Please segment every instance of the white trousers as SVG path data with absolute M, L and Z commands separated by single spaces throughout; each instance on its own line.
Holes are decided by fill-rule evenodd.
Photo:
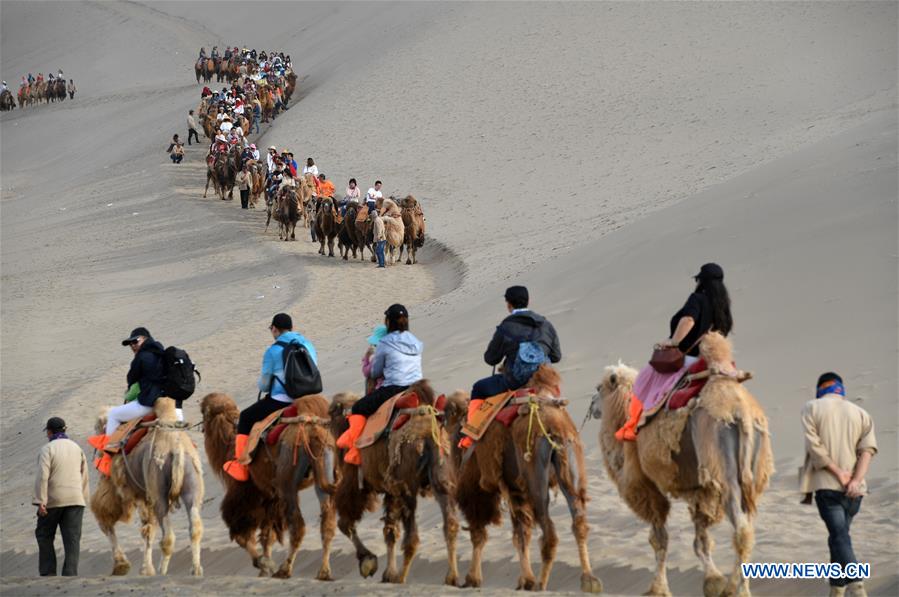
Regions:
M 112 407 L 108 412 L 108 417 L 106 425 L 106 435 L 110 435 L 117 429 L 119 425 L 135 418 L 144 416 L 153 412 L 153 408 L 141 405 L 136 399 L 130 402 L 119 406 Z

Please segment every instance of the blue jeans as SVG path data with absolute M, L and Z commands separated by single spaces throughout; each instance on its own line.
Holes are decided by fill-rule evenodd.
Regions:
M 478 380 L 473 386 L 471 393 L 471 399 L 485 399 L 505 392 L 512 389 L 508 381 L 503 374 L 494 374 L 494 375 Z
M 385 267 L 385 252 L 386 240 L 384 240 L 375 242 L 375 252 L 377 259 L 378 263 L 378 267 Z
M 820 515 L 825 523 L 829 533 L 828 544 L 832 563 L 839 563 L 845 568 L 846 564 L 857 562 L 849 533 L 851 523 L 854 517 L 859 511 L 862 497 L 849 498 L 842 491 L 828 490 L 817 490 L 815 494 L 815 501 Z M 846 586 L 851 580 L 846 578 L 833 578 L 829 580 L 831 586 Z
M 376 202 L 372 201 L 367 201 L 366 203 L 368 208 L 368 212 L 369 214 L 374 211 L 375 211 L 376 207 Z
M 254 131 L 254 128 L 256 133 L 260 133 L 259 121 L 258 117 L 254 117 L 250 128 L 251 135 Z

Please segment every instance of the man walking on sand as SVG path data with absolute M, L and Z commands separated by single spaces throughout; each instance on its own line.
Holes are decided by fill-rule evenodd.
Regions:
M 839 563 L 845 571 L 846 564 L 857 562 L 849 532 L 853 518 L 859 511 L 862 498 L 867 492 L 865 476 L 872 458 L 877 450 L 873 421 L 866 411 L 845 399 L 845 391 L 841 377 L 834 372 L 821 374 L 817 384 L 816 399 L 807 402 L 802 411 L 802 422 L 805 438 L 806 454 L 805 463 L 800 472 L 800 491 L 807 494 L 814 491 L 814 500 L 828 531 L 828 543 L 832 563 Z M 842 577 L 830 579 L 830 597 L 841 597 L 847 593 L 853 597 L 866 596 L 863 581 Z
M 57 576 L 57 564 L 54 543 L 57 527 L 61 530 L 65 555 L 62 576 L 77 576 L 83 513 L 89 494 L 89 481 L 87 460 L 81 448 L 65 434 L 66 426 L 65 421 L 58 417 L 51 417 L 44 428 L 49 442 L 44 445 L 39 454 L 33 502 L 38 508 L 35 534 L 39 549 L 39 575 L 44 576 Z
M 369 211 L 369 217 L 372 221 L 373 242 L 378 264 L 377 268 L 385 268 L 385 253 L 386 239 L 385 226 L 382 219 L 378 214 L 376 210 Z
M 190 109 L 187 119 L 187 124 L 189 129 L 188 134 L 188 144 L 192 145 L 191 141 L 194 137 L 199 145 L 200 142 L 198 135 L 196 119 L 194 117 L 194 110 Z

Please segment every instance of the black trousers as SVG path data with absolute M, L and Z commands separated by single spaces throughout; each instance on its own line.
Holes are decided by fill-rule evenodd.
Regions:
M 192 128 L 189 129 L 188 140 L 188 144 L 191 145 L 191 138 L 195 138 L 198 144 L 200 143 L 197 130 Z
M 815 495 L 815 501 L 820 515 L 828 530 L 828 543 L 832 563 L 838 563 L 845 569 L 847 564 L 857 562 L 850 535 L 850 528 L 853 518 L 859 513 L 862 497 L 849 498 L 842 491 L 828 490 L 816 490 Z M 846 586 L 852 579 L 843 577 L 829 579 L 830 586 Z
M 241 209 L 248 209 L 249 202 L 249 197 L 250 189 L 240 189 L 241 205 Z
M 249 434 L 253 426 L 256 422 L 260 421 L 272 413 L 280 409 L 290 406 L 289 403 L 277 401 L 268 396 L 256 402 L 247 408 L 241 411 L 238 423 L 237 430 L 237 434 Z
M 381 405 L 395 395 L 406 390 L 409 386 L 395 386 L 384 386 L 358 400 L 352 407 L 352 414 L 362 415 L 368 417 L 375 413 Z
M 77 576 L 80 551 L 80 544 L 84 506 L 65 506 L 67 507 L 48 508 L 46 517 L 38 517 L 35 533 L 39 549 L 39 575 L 44 576 L 57 576 L 57 563 L 54 542 L 58 526 L 62 536 L 65 557 L 62 572 L 62 576 Z

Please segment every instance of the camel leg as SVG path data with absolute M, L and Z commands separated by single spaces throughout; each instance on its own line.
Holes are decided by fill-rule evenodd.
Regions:
M 538 585 L 530 561 L 530 545 L 532 532 L 533 512 L 525 496 L 522 492 L 512 489 L 509 493 L 508 499 L 513 535 L 513 542 L 518 556 L 520 567 L 520 573 L 516 590 L 533 590 Z
M 541 528 L 541 558 L 542 562 L 538 590 L 546 590 L 555 556 L 558 539 L 553 522 L 549 514 L 549 468 L 551 464 L 552 448 L 544 437 L 540 437 L 536 443 L 532 473 L 528 479 L 529 492 L 534 509 L 535 520 Z
M 472 555 L 469 569 L 463 587 L 468 588 L 477 588 L 481 587 L 483 577 L 482 574 L 482 561 L 483 551 L 488 539 L 488 533 L 485 526 L 469 524 L 469 533 L 472 546 Z
M 443 530 L 447 549 L 448 565 L 448 571 L 445 577 L 444 584 L 452 586 L 457 586 L 458 582 L 458 566 L 456 548 L 456 543 L 459 527 L 455 504 L 451 497 L 448 493 L 439 492 L 435 492 L 435 498 L 440 506 L 443 519 Z
M 277 540 L 276 534 L 272 525 L 269 523 L 259 532 L 262 549 L 262 556 L 258 558 L 258 561 L 254 560 L 254 564 L 260 571 L 260 576 L 272 576 L 275 571 L 275 566 L 272 554 L 274 546 Z
M 123 575 L 127 575 L 131 568 L 130 562 L 118 542 L 117 536 L 115 532 L 114 525 L 107 529 L 103 529 L 101 524 L 101 529 L 107 537 L 110 543 L 113 554 L 114 566 L 112 573 L 113 576 Z
M 200 509 L 202 504 L 203 492 L 202 486 L 198 488 L 192 483 L 186 483 L 182 486 L 181 499 L 182 503 L 188 516 L 190 541 L 191 541 L 192 575 L 200 577 L 203 576 L 203 569 L 201 563 L 201 542 L 203 534 L 203 526 Z M 195 477 L 191 476 L 194 480 L 199 478 L 199 474 Z
M 350 539 L 354 546 L 359 566 L 360 575 L 364 578 L 368 578 L 376 573 L 378 566 L 377 558 L 362 542 L 357 533 L 356 526 L 358 521 L 353 521 L 341 517 L 338 521 L 338 527 L 342 533 Z M 366 496 L 362 495 L 358 499 L 365 499 Z
M 722 593 L 726 585 L 726 580 L 713 561 L 712 554 L 714 547 L 714 542 L 709 533 L 709 529 L 715 522 L 700 510 L 698 502 L 690 503 L 691 517 L 694 523 L 695 535 L 693 546 L 695 553 L 703 566 L 704 576 L 703 592 L 706 597 L 716 596 Z
M 334 239 L 335 238 L 331 237 L 328 240 L 328 256 L 330 257 L 334 257 Z
M 279 492 L 289 525 L 290 533 L 290 545 L 288 554 L 278 571 L 274 574 L 274 578 L 291 578 L 292 572 L 295 560 L 305 533 L 305 523 L 299 505 L 299 498 L 298 489 L 302 480 L 306 477 L 309 467 L 308 456 L 303 452 L 296 467 L 285 467 L 290 473 L 281 480 Z M 292 461 L 292 450 L 288 448 L 282 448 L 280 456 L 281 461 Z
M 336 520 L 336 514 L 332 495 L 324 490 L 317 483 L 314 490 L 319 501 L 321 514 L 320 521 L 320 530 L 322 546 L 322 560 L 320 569 L 316 577 L 317 580 L 325 581 L 334 580 L 331 574 L 330 561 L 331 544 L 335 534 Z M 333 485 L 333 467 L 326 467 L 325 472 L 328 477 L 328 483 Z
M 208 189 L 211 178 L 211 176 L 207 172 L 207 177 L 203 198 L 207 198 Z
M 319 239 L 320 245 L 319 254 L 324 256 L 325 252 L 325 248 L 324 250 L 326 240 L 323 236 Z M 313 230 L 313 243 L 315 240 L 315 233 Z
M 734 568 L 728 582 L 724 594 L 728 595 L 749 596 L 749 580 L 742 575 L 742 564 L 747 562 L 751 554 L 754 542 L 754 532 L 750 515 L 743 509 L 742 498 L 742 488 L 740 484 L 737 456 L 739 452 L 739 430 L 733 426 L 728 426 L 722 430 L 719 436 L 719 443 L 725 463 L 725 468 L 728 487 L 726 494 L 725 512 L 734 529 L 733 541 L 736 559 Z
M 572 519 L 572 532 L 576 539 L 582 572 L 581 579 L 581 591 L 591 593 L 602 593 L 602 583 L 593 573 L 589 557 L 587 542 L 589 529 L 586 517 L 586 489 L 580 476 L 577 464 L 579 460 L 574 442 L 569 442 L 566 447 L 567 457 L 563 459 L 559 453 L 553 453 L 552 461 L 556 469 L 559 486 L 566 499 Z
M 385 495 L 384 500 L 384 526 L 383 531 L 384 539 L 387 549 L 386 559 L 387 561 L 386 568 L 382 576 L 382 582 L 387 583 L 397 583 L 401 582 L 397 569 L 396 562 L 396 543 L 399 535 L 402 504 L 401 499 L 395 496 Z
M 159 514 L 159 507 L 157 507 L 157 516 L 160 523 L 161 534 L 160 547 L 162 555 L 159 570 L 160 575 L 166 575 L 171 558 L 174 551 L 175 537 L 174 529 L 169 516 L 167 512 Z
M 410 569 L 420 543 L 417 526 L 416 516 L 417 498 L 414 493 L 410 496 L 403 496 L 404 507 L 403 508 L 403 522 L 404 530 L 403 551 L 404 561 L 399 583 L 406 583 Z
M 144 540 L 144 558 L 140 573 L 145 576 L 154 576 L 156 573 L 152 559 L 152 545 L 155 535 L 157 523 L 152 513 L 148 511 L 142 506 L 141 519 L 141 535 Z

